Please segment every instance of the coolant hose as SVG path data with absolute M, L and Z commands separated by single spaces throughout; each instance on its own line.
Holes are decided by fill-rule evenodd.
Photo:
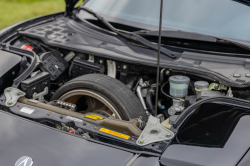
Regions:
M 154 92 L 151 88 L 147 93 L 146 100 L 146 105 L 148 106 L 148 110 L 154 117 L 155 115 L 154 107 L 152 102 L 152 98 L 154 94 Z

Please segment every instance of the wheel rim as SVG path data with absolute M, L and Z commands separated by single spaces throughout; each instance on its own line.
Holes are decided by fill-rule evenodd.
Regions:
M 82 99 L 85 98 L 87 102 L 87 107 L 85 110 L 78 110 L 78 112 L 85 113 L 92 112 L 97 113 L 103 115 L 107 117 L 114 117 L 117 119 L 122 119 L 120 115 L 119 115 L 117 111 L 110 102 L 109 102 L 104 98 L 98 94 L 94 92 L 87 90 L 80 89 L 76 90 L 73 90 L 68 92 L 59 98 L 59 100 L 60 100 L 74 104 L 82 106 L 82 105 L 86 105 L 86 103 L 81 102 Z M 79 103 L 80 100 L 81 103 Z

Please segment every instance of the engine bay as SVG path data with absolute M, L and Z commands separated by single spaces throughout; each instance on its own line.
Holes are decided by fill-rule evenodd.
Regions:
M 150 64 L 133 62 L 134 57 L 127 56 L 127 60 L 122 57 L 117 59 L 96 53 L 88 53 L 89 45 L 85 44 L 81 37 L 74 32 L 62 28 L 70 25 L 74 29 L 72 21 L 67 26 L 62 20 L 55 23 L 44 24 L 40 27 L 31 28 L 26 31 L 20 31 L 18 35 L 12 37 L 2 45 L 3 49 L 0 53 L 1 63 L 4 67 L 0 74 L 1 93 L 0 102 L 0 108 L 5 111 L 28 119 L 86 139 L 95 140 L 122 147 L 140 151 L 162 153 L 171 142 L 189 142 L 184 139 L 193 140 L 185 132 L 192 129 L 183 127 L 180 131 L 179 140 L 173 139 L 177 133 L 176 126 L 177 121 L 190 116 L 185 114 L 191 107 L 206 99 L 224 97 L 241 99 L 246 101 L 250 99 L 249 89 L 247 85 L 250 76 L 247 62 L 243 60 L 241 64 L 234 65 L 234 73 L 226 73 L 225 68 L 227 64 L 220 63 L 221 67 L 219 74 L 225 73 L 231 81 L 222 81 L 225 76 L 217 77 L 210 77 L 185 70 L 176 63 L 176 68 L 161 67 L 159 91 L 159 100 L 155 103 L 157 68 Z M 111 51 L 121 53 L 112 47 L 111 43 L 122 47 L 123 43 L 116 41 L 113 36 L 109 37 L 110 43 L 105 42 L 99 43 L 99 47 L 106 50 L 105 54 Z M 184 59 L 194 62 L 193 68 L 202 63 L 186 53 L 175 62 L 186 63 Z M 75 49 L 69 49 L 68 45 L 75 41 Z M 66 47 L 57 47 L 54 43 L 64 44 Z M 103 37 L 95 34 L 98 39 Z M 49 41 L 43 41 L 43 36 Z M 90 38 L 85 31 L 86 38 Z M 200 68 L 206 70 L 201 64 Z M 83 45 L 78 45 L 80 40 Z M 242 80 L 243 74 L 246 79 Z M 151 50 L 146 54 L 151 54 Z M 205 136 L 207 133 L 200 134 Z M 192 122 L 198 119 L 194 118 Z M 186 123 L 190 126 L 194 125 Z

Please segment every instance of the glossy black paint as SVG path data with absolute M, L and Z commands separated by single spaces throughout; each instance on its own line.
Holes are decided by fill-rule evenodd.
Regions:
M 103 165 L 112 166 L 116 166 L 124 165 L 132 158 L 134 154 L 129 152 L 124 151 L 113 148 L 88 141 L 84 139 L 73 136 L 69 134 L 58 131 L 56 131 L 45 126 L 42 126 L 18 117 L 8 114 L 4 112 L 0 111 L 0 165 L 7 166 L 13 166 L 18 159 L 23 156 L 28 156 L 32 158 L 35 166 L 78 166 L 82 165 L 95 166 L 105 166 Z M 152 157 L 151 159 L 156 160 L 154 159 L 158 157 Z
M 177 135 L 175 141 L 172 141 L 176 144 L 189 145 L 195 146 L 210 147 L 214 147 L 223 148 L 231 134 L 238 122 L 243 116 L 250 115 L 250 110 L 238 107 L 213 103 L 204 103 L 198 107 L 192 115 L 182 126 L 179 130 Z
M 155 157 L 145 156 L 141 156 L 139 157 L 133 162 L 131 166 L 148 166 L 146 165 L 153 166 L 159 166 L 159 158 Z
M 250 160 L 250 152 L 248 149 L 248 151 L 242 159 L 238 164 L 237 166 L 249 166 Z
M 182 145 L 176 144 L 169 146 L 167 150 L 163 154 L 161 158 L 161 164 L 169 166 L 191 166 L 195 165 L 196 166 L 200 165 L 219 166 L 235 166 L 240 161 L 242 157 L 248 150 L 250 146 L 250 134 L 249 130 L 250 120 L 250 116 L 248 115 L 242 117 L 236 126 L 234 131 L 232 133 L 227 142 L 223 148 L 214 148 L 194 146 L 186 145 Z
M 5 88 L 12 85 L 13 81 L 17 76 L 20 69 L 20 65 L 19 64 L 21 60 L 21 57 L 18 55 L 11 53 L 3 51 L 0 50 L 0 94 L 2 94 L 3 93 Z

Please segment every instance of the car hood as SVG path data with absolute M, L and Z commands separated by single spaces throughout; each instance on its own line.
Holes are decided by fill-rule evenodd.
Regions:
M 131 159 L 135 158 L 133 153 L 110 147 L 93 142 L 58 131 L 47 127 L 6 113 L 0 110 L 0 135 L 1 153 L 0 157 L 1 165 L 14 166 L 17 160 L 24 156 L 30 157 L 34 163 L 33 165 L 38 166 L 50 165 L 57 166 L 69 166 L 88 165 L 99 166 L 97 165 L 121 166 L 126 165 Z M 134 164 L 145 163 L 152 165 L 158 161 L 158 157 L 145 157 L 141 156 L 135 160 Z

